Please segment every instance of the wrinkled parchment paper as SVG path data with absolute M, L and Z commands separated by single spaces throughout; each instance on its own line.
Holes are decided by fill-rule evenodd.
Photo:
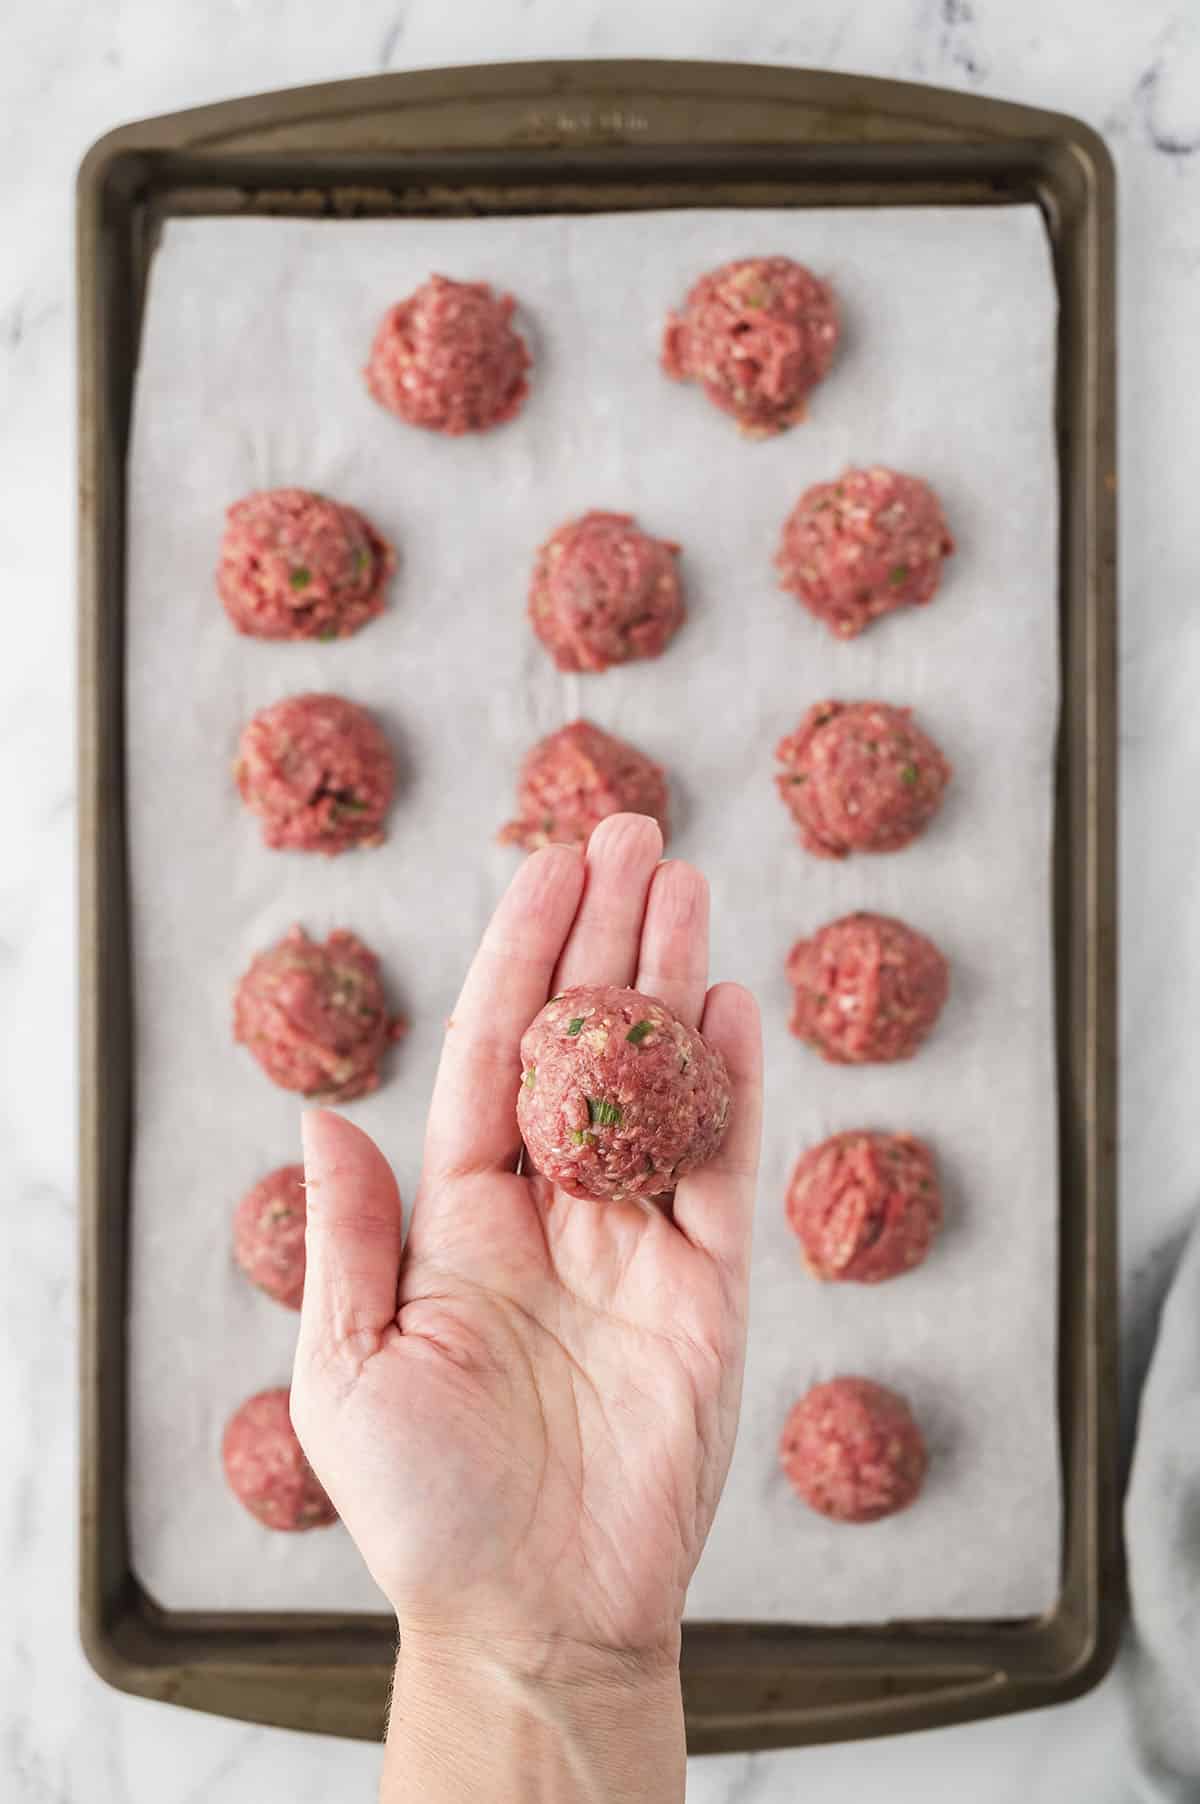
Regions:
M 230 1035 L 230 991 L 252 955 L 299 920 L 316 936 L 345 924 L 375 947 L 412 1026 L 379 1093 L 350 1112 L 384 1144 L 410 1200 L 441 1032 L 470 952 L 517 855 L 494 845 L 528 743 L 582 711 L 670 767 L 677 852 L 702 864 L 714 887 L 714 975 L 748 982 L 765 1007 L 768 1097 L 744 1412 L 732 1474 L 688 1603 L 691 1618 L 866 1622 L 894 1617 L 1026 1615 L 1050 1605 L 1058 1587 L 1060 1504 L 1055 1418 L 1056 1174 L 1049 867 L 1056 676 L 1056 467 L 1051 432 L 1056 298 L 1039 215 L 1025 209 L 715 212 L 452 222 L 199 221 L 169 224 L 153 267 L 136 398 L 128 603 L 128 730 L 137 1028 L 129 1479 L 134 1566 L 153 1595 L 169 1607 L 374 1609 L 382 1603 L 342 1528 L 292 1538 L 265 1533 L 226 1495 L 218 1456 L 223 1421 L 250 1391 L 287 1380 L 297 1318 L 255 1292 L 232 1264 L 229 1223 L 238 1196 L 269 1167 L 298 1156 L 298 1100 L 273 1088 Z M 661 321 L 698 272 L 732 256 L 779 251 L 833 278 L 845 312 L 844 348 L 802 428 L 758 444 L 656 367 Z M 959 543 L 939 599 L 841 645 L 775 586 L 770 563 L 781 522 L 802 487 L 853 462 L 887 462 L 935 483 Z M 363 507 L 401 549 L 389 612 L 351 641 L 327 645 L 253 643 L 233 633 L 212 588 L 224 506 L 249 489 L 306 485 Z M 957 776 L 944 811 L 922 843 L 898 856 L 826 864 L 800 850 L 772 786 L 773 746 L 815 698 L 908 703 L 953 759 Z M 340 691 L 378 711 L 395 740 L 403 775 L 386 848 L 331 860 L 266 852 L 230 781 L 239 727 L 255 708 L 312 687 Z M 512 288 L 537 361 L 532 397 L 516 425 L 457 442 L 405 428 L 370 402 L 359 376 L 379 314 L 433 270 Z M 596 678 L 558 677 L 522 614 L 532 551 L 552 527 L 587 506 L 634 510 L 648 529 L 681 542 L 691 618 L 664 658 Z M 938 940 L 953 964 L 953 996 L 935 1036 L 912 1064 L 854 1071 L 829 1067 L 788 1035 L 783 958 L 797 934 L 858 906 L 896 913 Z M 944 1166 L 949 1224 L 926 1268 L 884 1287 L 822 1286 L 806 1277 L 782 1210 L 789 1169 L 804 1146 L 854 1125 L 929 1135 Z M 917 1508 L 867 1529 L 828 1525 L 797 1502 L 776 1468 L 776 1439 L 789 1406 L 812 1381 L 848 1371 L 874 1375 L 907 1393 L 931 1441 L 932 1475 Z

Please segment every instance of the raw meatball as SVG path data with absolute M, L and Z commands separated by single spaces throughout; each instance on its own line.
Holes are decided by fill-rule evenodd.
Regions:
M 944 558 L 955 550 L 937 495 L 924 481 L 880 467 L 847 470 L 837 481 L 817 484 L 804 492 L 785 524 L 775 562 L 782 588 L 794 594 L 840 638 L 853 638 L 880 616 L 904 606 L 928 604 L 938 588 Z
M 917 837 L 939 808 L 952 769 L 935 743 L 913 724 L 910 711 L 875 702 L 852 703 L 829 701 L 811 707 L 794 733 L 780 741 L 775 754 L 785 769 L 776 779 L 779 792 L 799 827 L 802 845 L 819 856 L 842 858 L 852 851 L 885 852 L 901 849 Z
M 534 1165 L 545 1177 L 573 1195 L 613 1200 L 668 1193 L 686 1173 L 710 1160 L 722 1142 L 729 1119 L 731 1092 L 723 1057 L 657 999 L 614 986 L 578 986 L 550 1000 L 526 1031 L 521 1041 L 522 1077 L 517 1108 L 520 1130 Z
M 931 941 L 895 919 L 860 911 L 827 924 L 810 939 L 796 942 L 785 967 L 796 992 L 790 1030 L 815 1048 L 829 1062 L 848 1064 L 897 1061 L 913 1056 L 936 1022 L 948 993 L 949 973 L 946 961 Z
M 660 655 L 684 619 L 684 605 L 677 565 L 678 545 L 654 538 L 640 530 L 629 515 L 592 511 L 556 530 L 537 553 L 529 597 L 529 615 L 534 629 L 562 671 L 602 672 L 613 665 Z
M 390 308 L 378 328 L 365 374 L 371 397 L 410 425 L 454 435 L 485 430 L 515 417 L 526 397 L 531 360 L 526 344 L 510 322 L 515 304 L 511 295 L 496 295 L 487 283 L 462 283 L 435 274 L 409 297 Z
M 564 843 L 584 847 L 599 821 L 619 811 L 646 814 L 658 820 L 666 839 L 668 795 L 663 769 L 632 746 L 585 720 L 578 720 L 539 742 L 526 757 L 521 769 L 518 793 L 519 817 L 501 829 L 500 842 L 518 844 L 528 852 L 548 843 Z
M 875 1283 L 898 1276 L 923 1262 L 942 1221 L 942 1202 L 932 1155 L 925 1143 L 909 1136 L 867 1132 L 843 1132 L 804 1153 L 795 1168 L 787 1198 L 787 1216 L 802 1245 L 808 1270 L 821 1280 Z
M 251 494 L 229 507 L 217 574 L 217 590 L 232 622 L 241 633 L 271 640 L 334 639 L 347 637 L 383 610 L 385 589 L 396 563 L 394 549 L 358 510 L 303 489 L 287 488 Z
M 390 749 L 380 728 L 366 710 L 333 694 L 304 694 L 281 701 L 255 714 L 242 733 L 235 776 L 243 801 L 261 818 L 263 837 L 268 846 L 334 854 L 358 845 L 379 845 L 384 838 L 383 823 L 394 789 L 394 768 Z
M 923 1436 L 904 1399 L 889 1388 L 862 1377 L 842 1377 L 814 1386 L 791 1411 L 781 1436 L 780 1459 L 784 1470 L 800 1497 L 814 1510 L 838 1522 L 867 1523 L 907 1508 L 920 1493 L 928 1461 Z
M 711 402 L 734 416 L 747 436 L 767 436 L 804 419 L 808 394 L 828 372 L 838 340 L 839 322 L 832 289 L 803 266 L 782 255 L 744 259 L 727 264 L 701 277 L 689 292 L 683 311 L 668 316 L 661 356 L 665 372 L 679 380 L 701 382 Z
M 306 1196 L 303 1165 L 291 1164 L 279 1167 L 255 1184 L 242 1198 L 234 1215 L 234 1255 L 243 1272 L 262 1290 L 287 1307 L 299 1310 L 302 1300 L 305 1271 Z
M 288 1390 L 281 1388 L 262 1391 L 245 1401 L 227 1424 L 223 1439 L 223 1461 L 228 1483 L 235 1496 L 261 1524 L 275 1530 L 294 1532 L 328 1525 L 337 1520 L 336 1511 L 305 1457 L 290 1419 Z
M 278 944 L 256 956 L 236 988 L 234 1003 L 234 1037 L 251 1051 L 269 1077 L 282 1088 L 333 1101 L 349 1101 L 377 1088 L 380 1063 L 386 1045 L 404 1031 L 403 1021 L 388 1014 L 375 955 L 352 932 L 334 931 L 323 945 L 308 938 L 296 925 Z

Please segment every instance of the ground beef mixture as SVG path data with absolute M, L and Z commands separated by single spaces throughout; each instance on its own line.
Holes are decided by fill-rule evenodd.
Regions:
M 518 790 L 518 817 L 501 829 L 500 842 L 517 844 L 529 852 L 549 843 L 564 843 L 584 848 L 598 822 L 617 812 L 646 814 L 658 820 L 666 839 L 668 831 L 668 792 L 663 770 L 637 749 L 585 720 L 577 720 L 536 744 L 522 764 Z
M 918 836 L 939 808 L 952 769 L 935 743 L 913 723 L 910 711 L 879 702 L 845 703 L 830 700 L 811 707 L 794 733 L 780 741 L 775 755 L 784 768 L 775 780 L 781 796 L 798 825 L 803 846 L 818 856 L 841 858 L 853 851 L 888 852 L 903 848 Z
M 685 610 L 677 563 L 679 546 L 644 533 L 629 515 L 592 511 L 558 528 L 537 553 L 529 595 L 529 616 L 535 631 L 562 671 L 599 672 L 635 659 L 659 656 L 682 623 Z
M 217 574 L 218 593 L 232 622 L 242 634 L 271 640 L 334 639 L 348 637 L 383 610 L 385 589 L 396 563 L 394 549 L 358 510 L 311 492 L 292 488 L 253 493 L 229 507 Z
M 404 1031 L 405 1022 L 388 1014 L 376 957 L 352 932 L 331 932 L 324 944 L 312 940 L 297 925 L 276 945 L 256 956 L 237 986 L 234 1001 L 234 1039 L 248 1047 L 267 1074 L 279 1087 L 330 1101 L 348 1101 L 374 1090 L 379 1082 L 379 1066 L 387 1045 Z
M 679 380 L 699 382 L 714 405 L 734 416 L 745 435 L 766 437 L 804 419 L 808 395 L 827 373 L 838 342 L 839 322 L 832 288 L 801 265 L 781 255 L 737 260 L 702 276 L 689 292 L 682 312 L 670 314 L 663 338 L 662 361 L 666 373 Z
M 955 548 L 937 497 L 925 481 L 881 467 L 848 470 L 836 481 L 817 484 L 804 492 L 785 524 L 775 561 L 780 583 L 841 638 L 852 638 L 881 616 L 902 607 L 929 603 L 939 586 L 943 561 Z
M 522 1076 L 516 1105 L 521 1133 L 534 1165 L 544 1177 L 575 1196 L 614 1200 L 659 1195 L 673 1190 L 681 1177 L 710 1160 L 722 1142 L 729 1120 L 732 1096 L 723 1057 L 658 1000 L 626 988 L 579 986 L 551 999 L 521 1039 Z
M 334 854 L 360 845 L 371 846 L 382 843 L 384 819 L 394 790 L 394 764 L 387 740 L 373 717 L 362 707 L 331 694 L 305 694 L 283 700 L 255 714 L 242 733 L 234 776 L 244 802 L 261 819 L 263 838 L 269 847 Z
M 305 1271 L 306 1196 L 303 1165 L 291 1164 L 278 1167 L 253 1186 L 242 1198 L 234 1215 L 233 1234 L 235 1258 L 245 1275 L 263 1291 L 285 1306 L 299 1310 L 302 1300 Z
M 510 295 L 496 295 L 487 283 L 465 283 L 434 275 L 411 295 L 389 309 L 378 328 L 365 373 L 371 397 L 409 424 L 451 435 L 486 430 L 514 418 L 528 393 L 529 350 L 511 322 L 515 304 Z
M 780 1459 L 784 1470 L 802 1500 L 819 1513 L 837 1522 L 868 1523 L 911 1506 L 920 1492 L 928 1463 L 924 1438 L 904 1399 L 885 1386 L 861 1377 L 840 1377 L 813 1387 L 788 1415 L 780 1442 Z
M 895 1278 L 923 1262 L 942 1222 L 942 1200 L 932 1153 L 922 1141 L 905 1135 L 856 1131 L 837 1134 L 805 1153 L 796 1165 L 787 1196 L 787 1217 L 801 1242 L 808 1271 L 821 1280 L 873 1283 Z
M 948 993 L 949 973 L 946 961 L 931 941 L 897 920 L 863 911 L 838 919 L 793 946 L 785 967 L 796 992 L 790 1030 L 831 1062 L 849 1064 L 898 1061 L 914 1055 L 936 1023 Z
M 248 1511 L 268 1529 L 293 1532 L 329 1525 L 337 1520 L 336 1511 L 304 1455 L 290 1419 L 288 1390 L 280 1388 L 260 1392 L 244 1402 L 226 1425 L 222 1449 L 225 1472 L 231 1490 Z

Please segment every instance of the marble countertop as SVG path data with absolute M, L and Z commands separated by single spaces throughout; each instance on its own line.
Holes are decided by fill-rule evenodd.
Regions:
M 1107 134 L 1120 175 L 1123 792 L 1123 1255 L 1127 1423 L 1164 1288 L 1200 1192 L 1200 1033 L 1200 858 L 1194 819 L 1200 748 L 1197 506 L 1186 498 L 1200 463 L 1200 333 L 1200 13 L 1186 0 L 875 0 L 661 0 L 418 0 L 127 0 L 115 7 L 79 0 L 8 0 L 0 27 L 0 582 L 6 600 L 6 656 L 0 660 L 0 815 L 7 829 L 0 876 L 0 1148 L 6 1255 L 0 1263 L 0 1416 L 6 1429 L 1 1478 L 0 1795 L 16 1804 L 332 1803 L 373 1797 L 379 1758 L 372 1748 L 263 1730 L 132 1700 L 108 1691 L 85 1666 L 74 1628 L 73 794 L 73 538 L 72 179 L 86 146 L 116 122 L 247 92 L 404 67 L 535 56 L 683 55 L 813 65 L 938 83 L 1077 113 Z M 883 1742 L 691 1763 L 691 1804 L 963 1799 L 979 1804 L 1124 1804 L 1131 1798 L 1125 1672 L 1123 1665 L 1087 1700 L 1037 1715 Z

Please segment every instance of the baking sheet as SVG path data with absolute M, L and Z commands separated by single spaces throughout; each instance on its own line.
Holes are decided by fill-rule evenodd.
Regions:
M 128 735 L 137 1049 L 130 1345 L 130 1524 L 135 1571 L 166 1607 L 372 1610 L 383 1604 L 342 1529 L 292 1538 L 265 1534 L 226 1495 L 218 1461 L 222 1423 L 248 1392 L 288 1378 L 296 1318 L 253 1291 L 232 1265 L 228 1218 L 243 1189 L 297 1151 L 298 1100 L 274 1089 L 230 1038 L 230 989 L 252 954 L 300 919 L 315 936 L 346 924 L 373 944 L 413 1025 L 380 1092 L 348 1111 L 382 1142 L 411 1198 L 440 1034 L 467 959 L 516 855 L 491 841 L 512 810 L 514 770 L 530 741 L 581 711 L 663 760 L 673 774 L 674 852 L 703 864 L 714 887 L 714 974 L 750 983 L 765 1005 L 768 1087 L 745 1402 L 731 1478 L 688 1601 L 690 1618 L 822 1622 L 1033 1615 L 1057 1596 L 1061 1520 L 1055 1408 L 1057 1190 L 1049 863 L 1057 675 L 1056 473 L 1052 425 L 1055 301 L 1048 249 L 1035 208 L 666 213 L 569 219 L 170 222 L 152 270 L 135 404 L 128 593 Z M 757 444 L 655 367 L 660 322 L 697 272 L 725 258 L 768 251 L 794 254 L 834 280 L 845 311 L 845 346 L 803 429 Z M 842 646 L 774 586 L 770 562 L 780 523 L 801 488 L 854 462 L 886 462 L 928 477 L 942 495 L 959 547 L 938 600 Z M 211 587 L 224 505 L 248 489 L 296 483 L 361 505 L 401 547 L 390 611 L 353 640 L 330 645 L 268 645 L 234 635 Z M 771 784 L 773 743 L 821 696 L 912 704 L 957 767 L 949 802 L 924 840 L 899 856 L 827 864 L 801 852 Z M 330 861 L 266 852 L 228 776 L 240 725 L 256 707 L 307 688 L 337 689 L 377 710 L 395 739 L 404 775 L 386 847 Z M 379 313 L 433 269 L 514 290 L 537 363 L 533 395 L 517 424 L 453 442 L 405 429 L 369 402 L 358 375 Z M 523 623 L 532 550 L 556 523 L 589 506 L 634 509 L 645 527 L 681 542 L 691 618 L 662 660 L 588 679 L 558 676 Z M 820 1286 L 805 1276 L 781 1206 L 791 1162 L 815 1138 L 860 1124 L 916 1132 L 935 1142 L 947 1183 L 948 1229 L 925 1268 L 885 1287 Z M 782 959 L 795 935 L 857 906 L 897 913 L 938 940 L 953 963 L 953 995 L 935 1036 L 909 1066 L 847 1071 L 826 1066 L 789 1036 Z M 932 1476 L 917 1508 L 867 1529 L 830 1526 L 798 1504 L 777 1471 L 774 1446 L 787 1409 L 810 1382 L 849 1370 L 877 1376 L 908 1393 L 932 1444 Z

